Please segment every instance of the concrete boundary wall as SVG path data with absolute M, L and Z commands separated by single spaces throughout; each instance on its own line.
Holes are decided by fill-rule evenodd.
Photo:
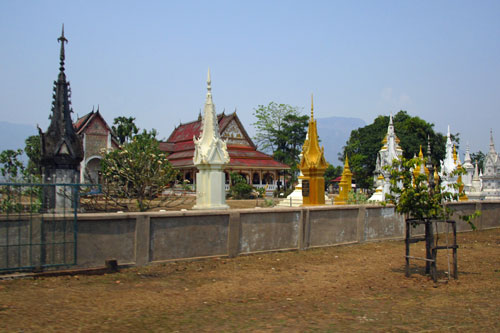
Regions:
M 243 254 L 284 250 L 304 250 L 309 248 L 392 239 L 404 239 L 404 219 L 394 211 L 393 206 L 367 205 L 347 205 L 341 206 L 303 207 L 293 208 L 266 208 L 214 211 L 190 211 L 137 213 L 80 214 L 78 218 L 77 267 L 91 267 L 102 266 L 105 259 L 117 259 L 120 264 L 130 264 L 140 266 L 155 262 L 227 256 L 232 257 Z M 454 211 L 453 219 L 457 221 L 459 231 L 470 231 L 469 225 L 459 219 L 460 215 L 472 214 L 476 209 L 482 211 L 482 215 L 474 222 L 479 229 L 500 228 L 500 201 L 483 201 L 450 204 Z

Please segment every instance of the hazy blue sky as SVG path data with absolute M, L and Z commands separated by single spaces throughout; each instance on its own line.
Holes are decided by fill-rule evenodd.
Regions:
M 116 116 L 134 116 L 141 128 L 155 128 L 166 138 L 177 123 L 194 120 L 204 104 L 207 68 L 211 67 L 214 102 L 218 111 L 236 111 L 251 134 L 253 108 L 271 101 L 303 107 L 308 112 L 311 92 L 315 97 L 315 116 L 320 117 L 339 116 L 358 117 L 370 124 L 377 115 L 405 110 L 435 124 L 435 129 L 444 133 L 449 123 L 453 132 L 461 132 L 462 150 L 468 141 L 473 151 L 488 149 L 489 129 L 493 130 L 500 149 L 500 1 L 187 1 L 5 1 L 0 2 L 0 120 L 18 123 L 39 124 L 44 129 L 48 126 L 53 80 L 57 78 L 59 46 L 57 42 L 63 22 L 69 43 L 66 48 L 66 72 L 72 87 L 72 101 L 75 112 L 81 116 L 99 104 L 102 113 L 109 123 Z

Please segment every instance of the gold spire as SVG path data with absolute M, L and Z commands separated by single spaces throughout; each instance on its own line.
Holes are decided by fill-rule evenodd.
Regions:
M 335 198 L 334 203 L 336 205 L 340 205 L 347 204 L 349 190 L 350 192 L 352 185 L 352 173 L 350 170 L 348 160 L 348 156 L 346 155 L 343 173 L 342 172 L 341 180 L 339 186 L 339 193 L 337 197 Z
M 420 147 L 419 156 L 418 154 L 419 158 L 419 159 L 423 159 L 424 155 L 423 157 L 422 146 L 421 144 Z
M 456 166 L 457 162 L 457 156 L 456 147 L 457 146 L 453 145 L 453 157 L 454 163 Z
M 324 148 L 320 147 L 318 138 L 316 120 L 314 119 L 313 102 L 313 97 L 311 94 L 311 116 L 308 127 L 307 138 L 304 143 L 302 151 L 302 155 L 299 167 L 304 176 L 303 181 L 303 192 L 305 187 L 304 185 L 308 183 L 309 189 L 307 196 L 303 194 L 303 202 L 304 206 L 313 205 L 325 204 L 324 193 L 324 180 L 323 175 L 328 165 L 324 156 Z
M 312 110 L 314 110 L 313 101 L 313 94 L 311 94 L 311 120 L 314 119 L 313 116 L 314 111 Z

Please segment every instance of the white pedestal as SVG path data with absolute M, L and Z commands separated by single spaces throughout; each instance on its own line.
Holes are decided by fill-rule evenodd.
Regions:
M 199 171 L 196 175 L 196 204 L 192 209 L 210 209 L 214 210 L 219 209 L 228 209 L 229 207 L 226 203 L 225 198 L 226 194 L 225 189 L 225 175 L 222 169 L 222 165 L 196 165 Z

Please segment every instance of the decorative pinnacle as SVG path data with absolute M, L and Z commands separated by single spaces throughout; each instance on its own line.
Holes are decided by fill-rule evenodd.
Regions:
M 492 129 L 490 129 L 490 152 L 495 152 L 494 142 Z
M 432 165 L 431 158 L 431 148 L 430 141 L 430 137 L 428 134 L 427 141 L 427 158 L 429 165 Z
M 211 79 L 210 70 L 208 67 L 207 82 L 207 89 L 208 93 L 211 93 Z
M 314 112 L 313 99 L 313 94 L 311 94 L 311 120 L 315 119 L 314 118 L 313 116 Z
M 58 39 L 58 42 L 61 42 L 60 57 L 60 70 L 61 72 L 64 71 L 64 64 L 65 56 L 64 43 L 68 43 L 68 40 L 65 38 L 64 33 L 64 23 L 62 26 L 62 31 L 61 35 Z

